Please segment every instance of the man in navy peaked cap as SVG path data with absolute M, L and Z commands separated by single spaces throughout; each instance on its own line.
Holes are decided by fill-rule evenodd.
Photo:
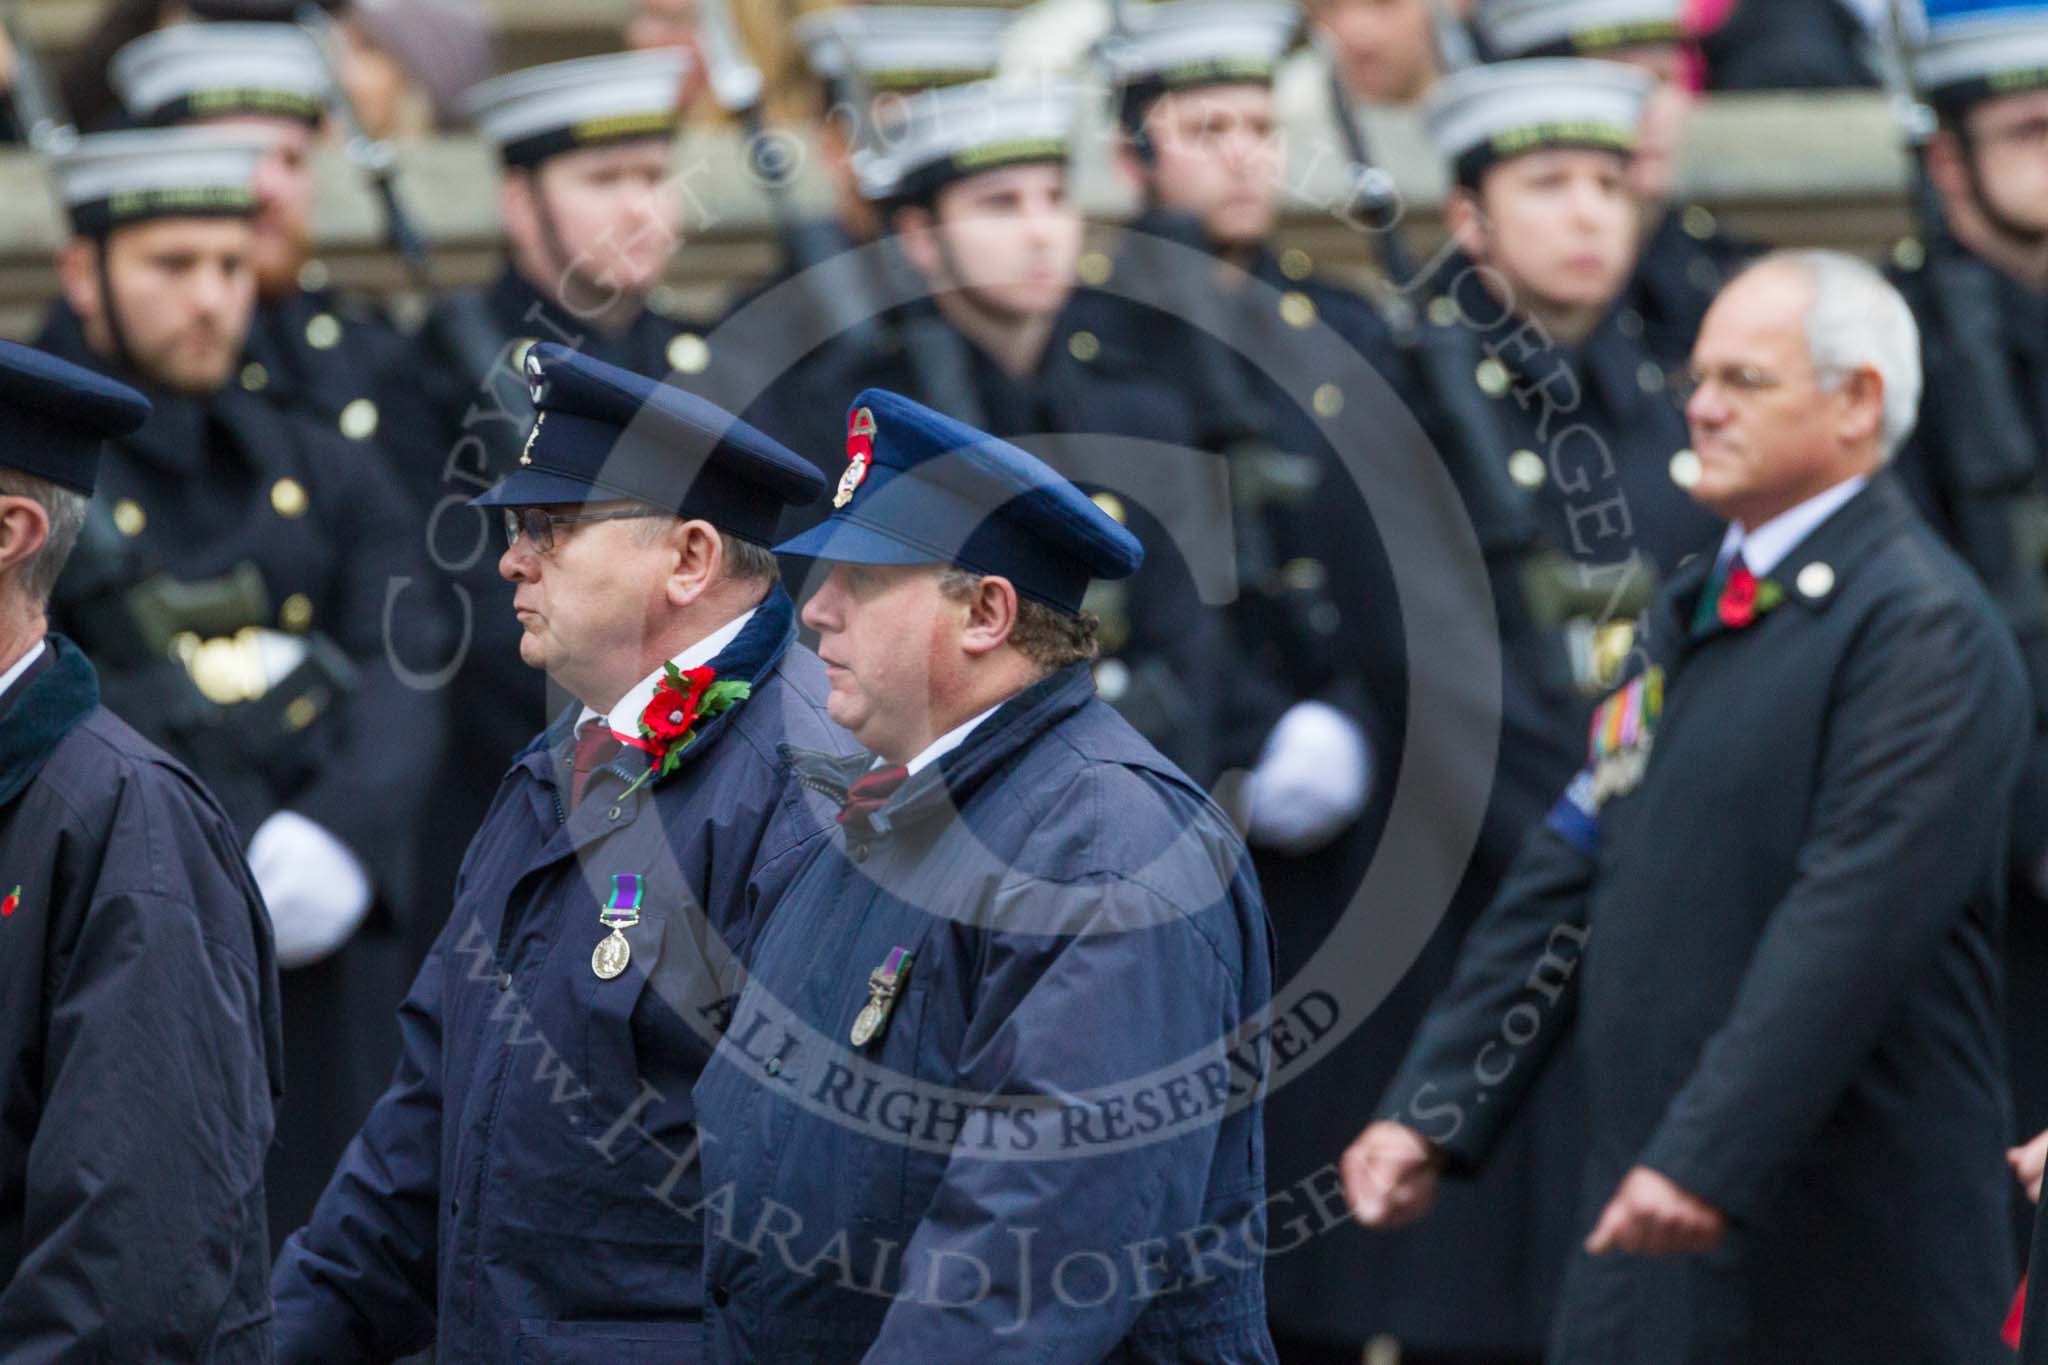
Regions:
M 434 1344 L 439 1362 L 698 1359 L 701 1234 L 692 1084 L 715 1043 L 742 950 L 830 820 L 796 799 L 778 747 L 848 748 L 825 717 L 825 678 L 816 657 L 795 643 L 795 613 L 770 550 L 780 513 L 823 493 L 816 467 L 693 395 L 551 344 L 527 358 L 537 414 L 515 471 L 476 502 L 503 517 L 508 541 L 498 569 L 513 586 L 521 658 L 495 661 L 505 674 L 539 667 L 576 700 L 513 761 L 463 862 L 452 914 L 400 1014 L 405 1050 L 398 1072 L 275 1271 L 281 1360 L 391 1359 Z
M 1137 541 L 1091 500 L 1029 454 L 882 389 L 856 398 L 832 517 L 780 549 L 817 560 L 824 579 L 804 610 L 830 677 L 830 712 L 869 752 L 790 754 L 807 800 L 837 823 L 791 884 L 748 959 L 749 978 L 696 1093 L 703 1138 L 707 1359 L 722 1361 L 973 1360 L 989 1350 L 1042 1361 L 1270 1361 L 1261 1272 L 1263 1048 L 1238 1036 L 1270 1003 L 1269 929 L 1243 844 L 1210 799 L 1093 694 L 1094 621 L 1080 610 L 1090 580 L 1129 576 L 1142 558 Z
M 269 1360 L 268 1252 L 263 1177 L 281 1075 L 277 974 L 269 922 L 228 817 L 193 776 L 100 705 L 96 670 L 72 643 L 47 631 L 46 601 L 83 528 L 104 442 L 136 431 L 151 405 L 131 388 L 41 352 L 0 341 L 0 972 L 0 1203 L 0 1358 L 10 1361 L 103 1360 L 248 1362 Z

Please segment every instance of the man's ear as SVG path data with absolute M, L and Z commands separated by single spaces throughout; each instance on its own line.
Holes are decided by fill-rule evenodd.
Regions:
M 1941 127 L 1927 145 L 1925 155 L 1926 172 L 1945 206 L 1950 208 L 1969 201 L 1969 184 L 1967 156 L 1962 140 L 1951 127 Z
M 666 583 L 666 595 L 670 605 L 686 608 L 698 601 L 724 577 L 723 543 L 717 529 L 711 523 L 700 520 L 676 521 L 670 528 L 667 543 L 674 556 Z
M 968 655 L 978 657 L 993 653 L 1007 643 L 1016 623 L 1019 603 L 1015 588 L 1009 580 L 994 575 L 980 578 L 975 590 L 965 601 L 966 617 L 961 637 L 961 647 Z
M 1448 194 L 1444 206 L 1445 225 L 1449 234 L 1466 255 L 1476 260 L 1483 259 L 1484 247 L 1484 212 L 1477 194 L 1464 186 L 1454 186 Z
M 57 258 L 60 286 L 65 302 L 77 317 L 87 320 L 97 318 L 101 312 L 101 292 L 98 265 L 99 254 L 104 248 L 103 244 L 83 237 L 74 236 L 65 243 Z
M 35 499 L 19 496 L 0 496 L 0 580 L 17 581 L 20 568 L 47 544 L 50 527 L 48 514 Z
M 906 205 L 895 210 L 891 217 L 891 228 L 903 256 L 924 279 L 933 284 L 940 284 L 943 271 L 943 256 L 936 237 L 934 213 L 927 207 L 916 205 Z
M 1874 368 L 1866 366 L 1853 371 L 1843 380 L 1842 387 L 1846 400 L 1839 426 L 1839 435 L 1846 444 L 1860 444 L 1878 436 L 1882 431 L 1884 415 L 1884 383 L 1882 375 Z
M 516 250 L 532 253 L 540 236 L 538 211 L 535 197 L 538 191 L 535 171 L 510 169 L 500 173 L 498 184 L 498 203 L 500 219 L 508 239 Z

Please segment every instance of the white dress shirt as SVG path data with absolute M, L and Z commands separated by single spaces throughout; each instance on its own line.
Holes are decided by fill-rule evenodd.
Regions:
M 1868 476 L 1856 475 L 1785 511 L 1751 532 L 1734 523 L 1727 528 L 1716 566 L 1726 566 L 1739 551 L 1750 572 L 1760 578 L 1769 575 L 1806 538 L 1868 483 Z
M 38 640 L 34 647 L 27 652 L 0 676 L 0 698 L 4 696 L 45 652 L 47 648 L 47 640 Z
M 639 718 L 665 681 L 667 664 L 656 669 L 626 693 L 610 710 L 604 718 L 608 727 L 618 736 L 633 739 L 640 739 Z M 680 672 L 706 665 L 735 640 L 755 614 L 756 608 L 745 613 L 682 652 L 671 661 Z M 577 729 L 598 716 L 598 712 L 586 704 L 578 718 Z
M 1001 707 L 999 703 L 940 736 L 906 764 L 909 775 L 915 775 L 964 743 L 975 730 Z M 879 758 L 874 766 L 885 766 Z

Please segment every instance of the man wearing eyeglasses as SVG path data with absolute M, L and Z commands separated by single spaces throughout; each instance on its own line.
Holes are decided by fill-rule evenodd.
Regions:
M 1983 590 L 1922 520 L 1888 462 L 1913 425 L 1921 382 L 1917 331 L 1904 301 L 1866 265 L 1831 253 L 1783 253 L 1738 276 L 1712 307 L 1694 353 L 1688 416 L 1701 467 L 1693 496 L 1731 523 L 1719 549 L 1680 569 L 1658 594 L 1624 685 L 1595 711 L 1582 772 L 1529 838 L 1410 1051 L 1389 1098 L 1426 1095 L 1427 1111 L 1384 1112 L 1343 1158 L 1347 1194 L 1361 1222 L 1389 1227 L 1426 1213 L 1442 1172 L 1468 1172 L 1485 1161 L 1567 1036 L 1585 1060 L 1591 1104 L 1581 1250 L 1568 1269 L 1551 1358 L 1575 1362 L 1992 1360 L 2015 1272 L 2006 1238 L 2006 1093 L 1998 1019 L 2007 820 L 2029 705 L 2026 679 L 2006 629 Z
M 537 346 L 527 362 L 538 414 L 515 473 L 476 502 L 507 529 L 498 571 L 512 584 L 520 657 L 577 699 L 513 761 L 464 860 L 453 911 L 400 1016 L 406 1051 L 394 1080 L 342 1160 L 307 1227 L 292 1236 L 274 1274 L 280 1360 L 394 1359 L 433 1343 L 440 1361 L 697 1359 L 704 1231 L 692 1086 L 728 1018 L 740 954 L 827 823 L 793 795 L 780 744 L 845 753 L 851 742 L 828 723 L 823 666 L 795 641 L 795 613 L 770 550 L 783 509 L 817 498 L 824 482 L 812 464 L 697 397 L 557 346 Z

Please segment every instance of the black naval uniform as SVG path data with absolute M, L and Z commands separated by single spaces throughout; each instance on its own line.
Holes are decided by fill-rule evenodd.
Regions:
M 1985 582 L 2006 613 L 2034 679 L 2033 727 L 2013 813 L 2011 893 L 2014 901 L 2005 942 L 2008 989 L 2007 1031 L 2017 1135 L 2024 1139 L 2048 1126 L 2048 1026 L 2037 1004 L 2048 987 L 2048 908 L 2035 878 L 2048 849 L 2048 630 L 2048 563 L 2037 530 L 2048 517 L 2039 452 L 2048 433 L 2048 298 L 1945 240 L 1930 244 L 1926 252 L 1986 316 L 1989 324 L 1955 337 L 1926 268 L 1893 275 L 1920 324 L 1927 381 L 1919 421 L 1897 462 L 1927 516 Z M 2004 473 L 1984 467 L 1994 442 L 1977 434 L 2011 423 L 2019 429 L 2013 448 L 2033 457 L 2031 467 Z M 1986 412 L 1975 385 L 1989 383 L 2005 411 Z M 2032 1225 L 2031 1209 L 2018 1211 L 2022 1230 Z
M 0 696 L 0 871 L 0 1053 L 9 1082 L 0 1092 L 0 1358 L 20 1363 L 68 1361 L 261 1362 L 272 1359 L 262 1167 L 273 1131 L 281 1062 L 276 968 L 267 918 L 227 817 L 189 773 L 100 705 L 93 667 L 67 639 L 49 636 L 44 654 Z
M 595 359 L 654 377 L 703 370 L 710 349 L 699 334 L 647 309 L 618 335 L 596 331 L 538 292 L 509 263 L 490 287 L 439 300 L 421 329 L 380 375 L 373 395 L 381 416 L 378 440 L 412 509 L 405 523 L 429 559 L 429 580 L 399 611 L 446 614 L 455 622 L 447 647 L 431 666 L 459 701 L 447 715 L 447 761 L 433 777 L 424 816 L 419 900 L 425 911 L 410 950 L 417 967 L 449 912 L 460 860 L 513 756 L 550 723 L 547 679 L 519 659 L 521 629 L 511 610 L 512 587 L 497 574 L 505 543 L 497 511 L 463 505 L 513 471 L 533 413 L 519 362 L 527 341 L 556 341 Z M 497 362 L 488 377 L 461 347 Z
M 352 442 L 370 443 L 380 435 L 381 414 L 372 390 L 377 376 L 389 366 L 404 342 L 396 328 L 364 307 L 329 290 L 293 290 L 273 301 L 258 302 L 237 381 L 245 391 L 261 394 L 276 405 L 337 431 Z
M 1573 1254 L 1551 1359 L 1604 1365 L 1991 1360 L 2016 1271 L 2001 1232 L 2012 1190 L 2001 1156 L 2007 1121 L 1997 1015 L 2006 805 L 2020 758 L 2011 737 L 2026 724 L 2026 683 L 2005 629 L 1979 588 L 1918 518 L 1893 474 L 1879 473 L 1767 574 L 1780 599 L 1737 628 L 1699 611 L 1714 560 L 1703 555 L 1665 585 L 1644 634 L 1662 683 L 1626 693 L 1567 795 L 1535 830 L 1462 953 L 1455 982 L 1431 1012 L 1391 1095 L 1425 1097 L 1427 1109 L 1392 1112 L 1444 1148 L 1456 1169 L 1485 1159 L 1562 1045 L 1575 1044 L 1587 1068 L 1592 1122 L 1578 1226 L 1583 1233 L 1632 1167 L 1647 1165 L 1727 1215 L 1731 1226 L 1715 1252 L 1661 1257 Z
M 441 648 L 442 618 L 393 611 L 387 632 L 386 599 L 392 584 L 420 576 L 418 549 L 375 455 L 230 386 L 206 401 L 154 390 L 155 413 L 136 435 L 109 443 L 98 490 L 119 528 L 149 565 L 184 583 L 215 579 L 252 565 L 269 605 L 262 617 L 207 623 L 208 639 L 192 641 L 195 680 L 221 660 L 214 687 L 237 678 L 243 700 L 223 713 L 241 755 L 199 775 L 232 795 L 229 810 L 245 843 L 271 813 L 289 808 L 347 844 L 372 879 L 376 898 L 368 919 L 337 953 L 284 976 L 287 1094 L 269 1180 L 273 1236 L 280 1239 L 305 1220 L 345 1142 L 384 1087 L 398 1049 L 393 1015 L 411 977 L 403 945 L 418 907 L 411 897 L 416 833 L 426 793 L 417 775 L 440 766 L 441 694 L 409 688 L 393 666 L 424 670 Z M 336 659 L 354 687 L 322 686 L 296 696 L 281 715 L 258 721 L 266 684 L 246 676 L 259 631 L 299 640 Z M 91 351 L 74 314 L 56 304 L 38 345 L 62 357 L 111 374 L 116 368 Z M 165 718 L 142 709 L 150 698 L 126 697 L 130 721 L 149 735 Z
M 1655 354 L 1683 362 L 1713 301 L 1727 282 L 1757 253 L 1755 248 L 1723 231 L 1714 212 L 1698 204 L 1666 206 L 1643 244 L 1637 268 L 1624 298 L 1624 310 L 1632 310 L 1643 324 L 1639 336 Z

